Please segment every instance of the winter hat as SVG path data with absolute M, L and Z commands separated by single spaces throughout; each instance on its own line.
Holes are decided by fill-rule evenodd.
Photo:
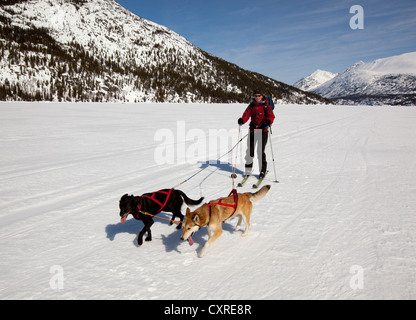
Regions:
M 263 95 L 262 91 L 260 89 L 256 89 L 254 92 L 254 95 L 258 94 Z

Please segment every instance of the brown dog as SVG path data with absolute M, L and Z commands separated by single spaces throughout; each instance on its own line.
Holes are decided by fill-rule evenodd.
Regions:
M 235 229 L 240 230 L 242 219 L 246 223 L 246 228 L 242 236 L 247 236 L 250 225 L 250 218 L 253 206 L 252 202 L 255 202 L 263 198 L 272 186 L 268 185 L 263 187 L 257 193 L 237 193 L 238 198 L 237 205 L 235 209 L 230 205 L 234 204 L 235 198 L 232 196 L 212 201 L 208 204 L 204 204 L 193 212 L 192 213 L 188 207 L 187 210 L 183 225 L 182 240 L 187 240 L 191 246 L 193 243 L 192 237 L 193 233 L 205 226 L 207 227 L 209 239 L 204 246 L 200 254 L 200 258 L 204 256 L 209 246 L 223 233 L 223 231 L 221 223 L 235 216 L 239 215 L 239 219 Z M 229 204 L 227 206 L 223 204 Z

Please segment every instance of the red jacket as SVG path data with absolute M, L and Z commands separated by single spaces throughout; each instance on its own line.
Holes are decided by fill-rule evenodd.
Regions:
M 243 114 L 242 119 L 245 124 L 251 117 L 250 129 L 263 129 L 263 131 L 268 131 L 268 126 L 265 122 L 267 118 L 270 122 L 271 125 L 275 118 L 275 116 L 271 107 L 266 100 L 262 100 L 259 104 L 254 99 L 247 108 Z

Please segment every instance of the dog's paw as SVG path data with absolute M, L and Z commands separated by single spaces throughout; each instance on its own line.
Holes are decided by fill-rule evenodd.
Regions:
M 199 255 L 199 258 L 201 258 L 205 256 L 208 248 L 207 246 L 204 246 L 201 251 Z

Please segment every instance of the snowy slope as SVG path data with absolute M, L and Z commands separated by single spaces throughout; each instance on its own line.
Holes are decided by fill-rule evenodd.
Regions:
M 306 91 L 312 91 L 314 90 L 326 82 L 334 78 L 337 74 L 332 73 L 328 71 L 324 71 L 318 69 L 307 77 L 303 78 L 296 82 L 293 86 Z
M 313 92 L 333 100 L 339 104 L 358 104 L 381 105 L 385 104 L 394 105 L 416 105 L 416 51 L 404 54 L 376 60 L 367 63 L 360 61 L 351 66 L 344 71 L 338 74 L 334 74 L 330 72 L 318 70 L 308 76 L 297 81 L 294 86 L 307 91 Z
M 205 228 L 194 235 L 194 247 L 180 240 L 180 232 L 160 219 L 152 227 L 153 241 L 138 248 L 135 243 L 142 223 L 130 218 L 122 225 L 119 218 L 118 200 L 125 193 L 140 194 L 176 185 L 201 169 L 206 168 L 179 188 L 195 199 L 204 195 L 207 200 L 227 195 L 231 189 L 228 155 L 221 159 L 224 163 L 203 163 L 225 154 L 237 137 L 236 120 L 247 105 L 211 105 L 207 108 L 191 104 L 60 104 L 0 103 L 0 299 L 201 299 L 416 299 L 416 164 L 416 132 L 414 128 L 416 109 L 412 108 L 281 105 L 277 108 L 272 140 L 276 158 L 279 183 L 275 185 L 269 147 L 267 149 L 271 173 L 266 182 L 272 185 L 271 192 L 254 206 L 251 229 L 247 237 L 241 238 L 242 231 L 234 231 L 235 219 L 224 224 L 224 233 L 203 258 L 197 256 L 207 238 Z M 172 157 L 172 163 L 163 163 L 163 157 Z M 228 143 L 220 143 L 220 137 L 228 137 Z M 241 173 L 244 164 L 240 162 L 237 173 Z
M 202 58 L 201 53 L 186 39 L 167 28 L 135 15 L 112 0 L 87 0 L 76 6 L 73 1 L 52 0 L 30 1 L 19 3 L 8 10 L 14 11 L 13 24 L 25 28 L 29 26 L 48 29 L 56 40 L 64 44 L 74 41 L 89 49 L 106 50 L 106 55 L 119 54 L 122 60 L 131 59 L 131 49 L 136 42 L 134 49 L 140 52 L 135 52 L 134 59 L 143 59 L 139 62 L 148 62 L 140 50 L 149 50 L 155 45 L 163 45 L 166 49 L 175 48 L 179 50 L 197 55 Z M 143 42 L 151 43 L 152 47 L 145 46 Z M 141 45 L 136 45 L 141 41 Z
M 401 55 L 380 59 L 367 63 L 360 62 L 341 73 L 331 80 L 326 82 L 312 91 L 329 98 L 336 98 L 354 96 L 372 96 L 376 101 L 378 96 L 383 101 L 383 96 L 394 95 L 416 95 L 416 52 L 412 52 Z M 390 98 L 385 98 L 385 103 L 388 103 Z
M 127 10 L 113 0 L 15 0 L 0 4 L 0 100 L 95 102 L 225 102 L 245 101 L 250 98 L 254 89 L 260 87 L 282 103 L 333 103 L 327 99 L 309 93 L 305 93 L 283 83 L 259 74 L 245 70 L 214 56 L 196 47 L 183 37 L 168 28 L 140 17 Z
M 414 52 L 378 60 L 367 63 L 360 63 L 340 74 L 330 81 L 325 83 L 314 91 L 329 97 L 337 97 L 360 93 L 373 94 L 371 95 L 393 93 L 397 94 L 404 93 L 416 93 L 416 87 L 415 82 L 411 83 L 400 83 L 400 77 L 397 81 L 394 91 L 389 90 L 381 86 L 377 86 L 378 80 L 390 76 L 407 75 L 416 77 L 416 52 Z

